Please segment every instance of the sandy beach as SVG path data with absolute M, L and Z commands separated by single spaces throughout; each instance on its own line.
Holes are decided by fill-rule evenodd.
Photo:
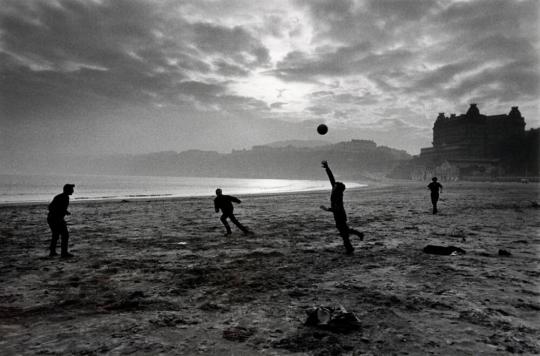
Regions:
M 445 182 L 438 215 L 432 215 L 427 182 L 393 182 L 345 191 L 345 202 L 350 225 L 366 233 L 364 242 L 354 239 L 355 255 L 346 257 L 331 214 L 321 211 L 318 205 L 329 203 L 329 191 L 261 196 L 238 196 L 244 201 L 235 210 L 238 219 L 256 233 L 252 236 L 244 236 L 233 226 L 233 236 L 223 237 L 224 229 L 214 211 L 212 197 L 157 200 L 80 202 L 70 204 L 70 250 L 77 257 L 66 260 L 46 257 L 50 234 L 46 221 L 46 204 L 0 206 L 0 355 L 90 355 L 105 354 L 198 355 L 496 355 L 540 353 L 540 302 L 539 275 L 540 212 L 530 201 L 540 201 L 538 184 Z M 357 315 L 362 327 L 347 333 L 304 325 L 310 307 L 341 305 Z M 427 244 L 462 247 L 465 255 L 443 256 L 425 254 L 422 250 Z M 509 251 L 510 256 L 499 256 L 499 250 Z

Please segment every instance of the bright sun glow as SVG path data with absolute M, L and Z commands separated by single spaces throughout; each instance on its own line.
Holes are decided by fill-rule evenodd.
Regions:
M 273 103 L 283 103 L 283 109 L 287 111 L 292 111 L 301 110 L 305 108 L 307 104 L 307 100 L 306 96 L 314 90 L 314 86 L 310 84 L 302 83 L 283 82 L 277 78 L 260 73 L 256 73 L 244 80 L 230 85 L 230 89 L 237 94 L 243 96 L 249 96 L 263 101 L 270 105 Z

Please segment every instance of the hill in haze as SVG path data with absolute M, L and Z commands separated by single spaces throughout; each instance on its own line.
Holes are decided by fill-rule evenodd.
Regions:
M 341 179 L 369 179 L 383 177 L 401 162 L 412 158 L 407 152 L 382 146 L 377 146 L 375 142 L 366 140 L 354 140 L 333 144 L 310 142 L 311 147 L 297 147 L 288 141 L 267 145 L 255 146 L 249 150 L 234 150 L 230 153 L 224 154 L 212 151 L 191 150 L 178 153 L 170 151 L 139 155 L 118 155 L 69 163 L 70 171 L 74 173 L 109 174 L 119 175 L 184 176 L 213 177 L 304 179 L 327 179 L 319 164 L 323 160 L 328 160 L 336 175 Z M 306 143 L 294 142 L 295 145 L 301 146 Z
M 331 142 L 320 140 L 285 140 L 283 141 L 278 141 L 266 144 L 260 146 L 276 148 L 292 146 L 292 147 L 303 148 L 312 148 L 324 146 L 334 144 Z M 258 146 L 253 146 L 256 147 Z

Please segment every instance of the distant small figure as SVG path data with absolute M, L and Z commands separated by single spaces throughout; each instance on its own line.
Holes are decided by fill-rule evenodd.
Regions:
M 52 257 L 57 256 L 56 249 L 58 238 L 61 237 L 61 258 L 69 258 L 74 256 L 68 252 L 68 246 L 69 234 L 64 217 L 71 214 L 67 209 L 69 205 L 69 196 L 73 194 L 75 185 L 73 184 L 65 184 L 63 188 L 63 193 L 56 195 L 48 207 L 49 212 L 47 217 L 47 221 L 52 233 L 52 237 L 50 245 L 50 252 L 49 256 Z
M 343 203 L 343 194 L 346 188 L 342 182 L 336 182 L 332 172 L 328 165 L 328 161 L 322 161 L 322 166 L 326 171 L 332 186 L 331 199 L 331 207 L 329 208 L 323 205 L 320 206 L 321 209 L 333 213 L 336 225 L 344 244 L 347 254 L 351 254 L 355 251 L 349 239 L 350 234 L 357 235 L 363 241 L 364 234 L 349 227 L 347 223 L 347 217 Z
M 231 229 L 227 221 L 227 217 L 246 235 L 251 233 L 251 231 L 242 225 L 236 218 L 233 212 L 234 211 L 233 202 L 240 204 L 241 202 L 238 198 L 231 196 L 222 194 L 222 190 L 218 188 L 216 191 L 216 197 L 214 200 L 215 212 L 218 213 L 220 209 L 222 211 L 222 215 L 220 219 L 226 229 L 225 237 L 231 235 L 232 233 Z
M 433 207 L 433 214 L 437 214 L 438 210 L 437 209 L 437 203 L 439 199 L 439 190 L 442 194 L 443 186 L 437 181 L 437 177 L 433 177 L 431 183 L 427 186 L 429 190 L 430 188 L 431 194 L 431 200 Z

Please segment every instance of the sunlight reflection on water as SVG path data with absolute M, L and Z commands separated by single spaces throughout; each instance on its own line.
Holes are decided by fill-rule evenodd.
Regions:
M 329 190 L 330 186 L 327 180 L 297 180 L 275 179 L 247 179 L 225 178 L 191 177 L 118 176 L 92 175 L 73 175 L 69 176 L 53 175 L 0 175 L 0 203 L 47 202 L 62 191 L 62 186 L 66 183 L 72 183 L 76 185 L 71 201 L 123 199 L 178 197 L 203 196 L 213 196 L 217 187 L 221 188 L 225 194 L 260 194 L 323 190 Z M 365 186 L 362 184 L 346 182 L 347 187 L 351 188 Z

